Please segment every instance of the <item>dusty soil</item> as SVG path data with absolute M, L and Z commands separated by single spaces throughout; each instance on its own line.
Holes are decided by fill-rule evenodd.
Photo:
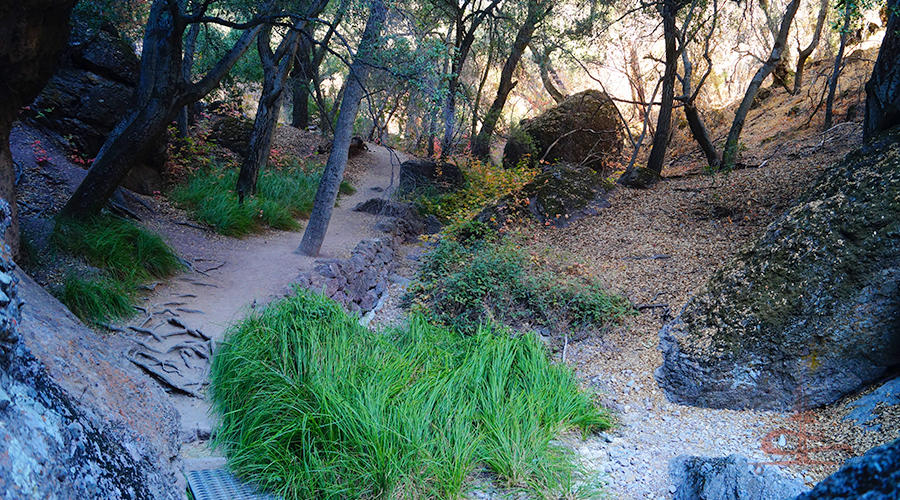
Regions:
M 834 407 L 798 416 L 765 412 L 710 410 L 668 404 L 651 375 L 662 360 L 657 348 L 659 326 L 678 311 L 711 273 L 783 211 L 828 165 L 860 142 L 859 112 L 855 118 L 822 133 L 820 112 L 807 128 L 803 126 L 815 103 L 810 94 L 793 97 L 780 90 L 751 114 L 744 136 L 747 147 L 743 162 L 754 167 L 712 177 L 703 175 L 699 156 L 689 138 L 676 134 L 666 181 L 647 191 L 617 190 L 611 196 L 612 209 L 563 229 L 524 227 L 536 252 L 551 251 L 581 265 L 637 305 L 651 306 L 614 329 L 567 346 L 565 359 L 585 382 L 599 390 L 603 402 L 616 413 L 619 425 L 612 433 L 582 442 L 573 438 L 572 445 L 615 497 L 623 499 L 672 498 L 666 471 L 668 461 L 678 454 L 724 455 L 739 452 L 758 462 L 780 462 L 793 475 L 811 483 L 834 470 L 847 458 L 898 436 L 897 408 L 883 409 L 880 433 L 863 432 L 841 419 L 847 412 L 845 401 Z M 144 312 L 128 325 L 118 325 L 126 354 L 140 359 L 165 373 L 184 390 L 172 392 L 172 399 L 181 414 L 184 458 L 208 459 L 216 454 L 205 446 L 212 425 L 203 392 L 207 366 L 203 356 L 244 313 L 285 293 L 293 279 L 315 260 L 294 253 L 302 233 L 271 232 L 244 239 L 225 238 L 198 227 L 161 197 L 141 197 L 148 207 L 136 209 L 147 225 L 160 233 L 194 269 L 153 288 L 145 297 Z M 341 199 L 332 219 L 321 256 L 345 257 L 359 240 L 373 236 L 374 216 L 350 211 L 360 201 L 389 194 L 400 161 L 385 148 L 369 145 L 371 151 L 352 161 L 347 174 L 358 193 Z M 26 218 L 50 216 L 80 179 L 59 148 L 37 131 L 20 127 L 13 134 L 14 159 L 23 166 L 22 211 Z M 808 434 L 826 434 L 820 445 L 831 449 L 824 466 L 803 464 L 810 456 L 766 454 L 763 447 L 782 436 L 799 436 L 798 425 Z M 310 147 L 296 131 L 284 130 L 277 147 L 297 156 L 310 155 Z M 403 284 L 394 284 L 388 306 L 378 314 L 374 325 L 399 321 L 403 313 L 395 306 Z M 411 275 L 425 248 L 412 245 L 403 250 L 402 274 Z M 852 87 L 838 101 L 838 115 L 847 117 L 849 107 L 860 102 L 860 87 Z M 34 139 L 51 150 L 49 163 L 37 166 Z M 164 351 L 186 341 L 196 346 L 180 357 Z M 173 365 L 189 367 L 170 374 Z M 721 135 L 722 120 L 713 135 Z M 864 67 L 850 74 L 864 74 Z

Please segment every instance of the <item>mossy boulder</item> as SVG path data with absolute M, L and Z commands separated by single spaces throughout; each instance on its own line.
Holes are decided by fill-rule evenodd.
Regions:
M 551 166 L 517 192 L 502 199 L 496 206 L 486 209 L 478 216 L 478 220 L 493 226 L 503 225 L 508 218 L 529 215 L 542 224 L 565 227 L 571 222 L 588 216 L 597 214 L 599 210 L 610 206 L 605 196 L 612 187 L 612 183 L 594 170 L 580 165 L 560 163 Z
M 801 409 L 829 404 L 881 378 L 900 365 L 900 148 L 897 132 L 859 150 L 828 170 L 801 202 L 768 227 L 764 234 L 712 277 L 705 286 L 659 334 L 664 361 L 655 376 L 671 401 L 712 408 Z
M 229 116 L 222 119 L 213 125 L 209 138 L 221 146 L 226 148 L 241 156 L 245 156 L 249 147 L 249 143 L 253 127 L 253 122 L 241 118 Z
M 534 118 L 522 120 L 505 146 L 503 164 L 508 168 L 515 167 L 521 160 L 531 166 L 542 158 L 549 163 L 565 162 L 585 165 L 599 171 L 608 159 L 620 153 L 623 142 L 622 130 L 615 104 L 605 93 L 595 90 L 588 90 L 568 97 L 556 106 Z

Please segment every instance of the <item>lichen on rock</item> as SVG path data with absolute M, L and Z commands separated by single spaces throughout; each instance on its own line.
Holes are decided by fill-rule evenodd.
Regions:
M 778 409 L 805 408 L 828 404 L 882 377 L 900 364 L 900 244 L 900 147 L 895 133 L 852 154 L 826 172 L 802 201 L 769 227 L 757 241 L 738 252 L 733 261 L 717 272 L 676 318 L 659 332 L 664 361 L 655 376 L 672 401 L 706 407 Z

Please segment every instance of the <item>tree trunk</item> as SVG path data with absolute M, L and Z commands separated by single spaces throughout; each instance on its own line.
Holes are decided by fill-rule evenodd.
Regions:
M 531 0 L 528 5 L 528 12 L 525 20 L 519 29 L 509 55 L 502 69 L 497 95 L 484 119 L 482 126 L 474 142 L 472 153 L 476 158 L 487 158 L 490 154 L 490 142 L 497 123 L 510 93 L 517 84 L 512 81 L 513 74 L 518 65 L 525 50 L 531 41 L 537 24 L 550 10 L 542 11 L 536 0 Z
M 866 85 L 866 105 L 864 135 L 864 141 L 872 140 L 878 133 L 892 128 L 900 124 L 900 67 L 897 63 L 900 57 L 900 0 L 887 0 L 887 11 L 889 15 L 885 33 L 871 77 Z
M 197 83 L 184 82 L 182 70 L 182 37 L 187 24 L 178 3 L 155 0 L 151 7 L 143 44 L 140 81 L 136 90 L 136 103 L 134 108 L 126 112 L 125 118 L 115 127 L 100 150 L 87 175 L 60 213 L 61 217 L 86 218 L 98 213 L 149 143 L 158 138 L 175 118 L 180 108 L 198 100 L 212 90 L 246 51 L 261 28 L 257 26 L 245 31 L 226 55 Z
M 665 69 L 662 84 L 661 104 L 655 133 L 651 150 L 646 168 L 658 176 L 662 171 L 666 147 L 670 131 L 674 97 L 674 88 L 677 72 L 677 55 L 676 41 L 677 33 L 676 22 L 677 6 L 675 0 L 665 0 L 662 6 L 662 11 L 665 45 Z M 638 169 L 631 167 L 617 181 L 625 185 L 633 185 L 644 184 L 639 180 L 641 176 Z
M 685 48 L 686 44 L 685 35 L 689 21 L 686 20 L 679 37 L 679 41 L 682 47 L 681 55 L 684 72 L 684 76 L 682 80 L 683 95 L 679 98 L 683 103 L 683 109 L 692 135 L 697 142 L 705 156 L 710 167 L 718 169 L 720 161 L 716 149 L 709 135 L 708 130 L 695 104 L 697 96 L 712 70 L 712 61 L 710 55 L 710 41 L 715 32 L 718 16 L 718 1 L 713 1 L 713 11 L 710 28 L 704 40 L 704 50 L 703 57 L 707 64 L 707 70 L 700 79 L 695 90 L 693 86 L 693 67 L 689 53 Z
M 845 48 L 850 27 L 851 15 L 851 7 L 849 4 L 849 0 L 845 0 L 843 25 L 841 31 L 839 49 L 835 58 L 834 66 L 832 74 L 829 80 L 829 90 L 826 102 L 824 125 L 825 130 L 831 129 L 833 122 L 833 108 L 837 85 L 841 70 Z
M 542 83 L 544 87 L 555 103 L 559 104 L 565 99 L 565 95 L 557 88 L 553 78 L 556 74 L 552 67 L 550 56 L 552 51 L 550 48 L 545 48 L 541 53 L 532 47 L 532 52 L 535 62 L 538 64 Z
M 291 73 L 292 99 L 293 103 L 292 112 L 292 126 L 301 129 L 306 129 L 310 126 L 309 115 L 309 100 L 310 94 L 309 90 L 314 78 L 312 70 L 311 45 L 308 37 L 309 33 L 305 31 L 298 37 L 298 45 Z
M 190 82 L 192 78 L 192 71 L 196 46 L 196 42 L 199 34 L 200 24 L 193 24 L 188 31 L 184 46 L 183 65 L 182 70 L 183 74 L 182 76 L 185 82 Z M 192 103 L 181 108 L 176 121 L 177 137 L 181 139 L 186 138 L 189 132 L 189 108 Z
M 753 101 L 762 83 L 778 63 L 781 58 L 787 39 L 790 26 L 799 6 L 799 0 L 793 0 L 788 5 L 782 19 L 780 28 L 773 45 L 769 58 L 759 69 L 752 79 L 737 111 L 727 138 L 723 154 L 722 167 L 729 169 L 734 167 L 739 151 L 739 143 L 741 132 Z
M 341 105 L 341 109 L 335 124 L 335 132 L 331 151 L 317 191 L 312 212 L 302 240 L 297 252 L 312 256 L 317 256 L 324 240 L 347 162 L 351 135 L 361 100 L 365 93 L 364 85 L 370 71 L 369 60 L 378 48 L 382 26 L 386 20 L 387 10 L 384 0 L 372 0 L 368 20 L 362 35 L 356 57 L 351 65 Z
M 813 37 L 808 46 L 799 51 L 795 75 L 794 78 L 793 94 L 798 95 L 801 90 L 805 67 L 806 62 L 818 45 L 827 14 L 828 8 L 828 0 L 821 0 Z
M 258 36 L 258 50 L 264 74 L 263 87 L 246 155 L 240 169 L 235 189 L 241 202 L 247 196 L 256 194 L 258 174 L 266 163 L 271 149 L 271 143 L 280 113 L 289 68 L 294 59 L 298 37 L 297 29 L 292 29 L 290 33 L 284 36 L 275 53 L 270 49 L 271 37 L 271 27 L 262 30 Z

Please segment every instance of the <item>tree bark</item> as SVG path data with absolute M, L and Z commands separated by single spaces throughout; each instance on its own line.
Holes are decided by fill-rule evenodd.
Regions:
M 534 60 L 539 67 L 541 80 L 545 89 L 554 101 L 558 104 L 564 100 L 565 96 L 556 86 L 551 75 L 556 75 L 552 67 L 550 58 L 551 48 L 546 48 L 542 51 L 538 51 L 532 46 L 532 53 Z
M 835 58 L 833 70 L 829 83 L 829 91 L 826 100 L 826 104 L 824 122 L 824 130 L 830 129 L 833 123 L 833 108 L 838 80 L 840 76 L 842 63 L 851 21 L 851 12 L 850 0 L 844 0 L 843 25 L 841 31 L 839 49 Z
M 796 69 L 794 79 L 793 94 L 798 95 L 802 87 L 802 84 L 806 62 L 816 48 L 820 40 L 828 9 L 828 0 L 821 0 L 816 23 L 814 30 L 813 37 L 808 46 L 799 51 Z
M 200 24 L 193 24 L 188 31 L 184 47 L 183 64 L 182 68 L 183 78 L 185 82 L 190 82 L 192 77 L 192 71 L 196 46 L 196 42 L 199 34 Z M 176 121 L 177 125 L 177 137 L 182 139 L 187 137 L 189 132 L 189 109 L 192 105 L 190 104 L 180 108 Z
M 780 28 L 773 45 L 769 58 L 759 69 L 752 79 L 737 111 L 725 143 L 721 167 L 729 169 L 734 167 L 739 151 L 739 143 L 741 132 L 753 101 L 762 83 L 778 63 L 781 58 L 787 39 L 790 26 L 799 6 L 799 0 L 792 0 L 788 5 L 782 19 Z
M 294 58 L 298 39 L 298 32 L 296 28 L 282 38 L 277 50 L 273 53 L 270 46 L 271 40 L 271 27 L 265 27 L 258 36 L 258 51 L 263 68 L 263 87 L 246 155 L 242 163 L 235 188 L 241 202 L 247 196 L 256 194 L 258 176 L 259 172 L 266 163 L 270 153 L 272 139 L 279 116 L 289 69 Z
M 662 81 L 662 89 L 660 110 L 651 150 L 646 168 L 658 176 L 662 171 L 666 148 L 670 131 L 674 97 L 674 89 L 677 72 L 677 55 L 676 39 L 677 35 L 676 20 L 678 6 L 674 0 L 665 0 L 662 5 L 661 13 L 663 20 L 665 47 L 665 69 Z M 618 182 L 627 185 L 637 185 L 640 174 L 636 168 L 630 167 L 620 178 Z
M 246 51 L 261 28 L 261 24 L 245 31 L 230 50 L 205 76 L 195 83 L 184 82 L 182 70 L 182 38 L 187 22 L 178 2 L 155 0 L 151 7 L 143 44 L 140 81 L 136 90 L 136 104 L 113 130 L 100 150 L 87 175 L 60 213 L 61 217 L 86 218 L 99 213 L 127 173 L 149 144 L 163 133 L 182 107 L 198 100 L 212 90 Z
M 704 40 L 704 50 L 703 57 L 707 64 L 707 69 L 698 82 L 696 88 L 693 88 L 693 66 L 688 51 L 684 49 L 686 44 L 685 35 L 690 21 L 686 21 L 680 33 L 679 39 L 682 46 L 681 55 L 684 72 L 684 76 L 682 80 L 683 95 L 679 98 L 683 103 L 683 108 L 691 133 L 703 152 L 709 166 L 715 169 L 719 167 L 720 160 L 715 147 L 709 135 L 708 130 L 695 104 L 696 99 L 706 80 L 710 74 L 713 66 L 710 54 L 710 41 L 715 31 L 718 17 L 718 2 L 714 0 L 713 5 L 713 11 L 710 28 Z
M 520 27 L 507 59 L 502 69 L 500 81 L 496 97 L 484 118 L 482 126 L 474 142 L 472 153 L 476 158 L 487 158 L 490 154 L 490 142 L 497 123 L 510 93 L 517 83 L 511 80 L 525 50 L 530 43 L 537 25 L 549 11 L 538 5 L 538 0 L 531 0 L 528 4 L 528 10 L 525 21 Z
M 331 151 L 314 200 L 314 206 L 300 245 L 296 252 L 312 256 L 317 256 L 324 240 L 347 162 L 351 135 L 361 100 L 365 93 L 364 85 L 370 71 L 369 63 L 379 44 L 381 29 L 386 19 L 387 9 L 384 0 L 372 0 L 369 15 L 356 56 L 350 68 L 339 114 L 335 123 L 335 132 Z
M 887 0 L 887 10 L 889 17 L 886 26 L 886 30 L 871 77 L 866 85 L 866 105 L 864 133 L 864 140 L 869 141 L 876 137 L 880 132 L 890 129 L 900 124 L 900 67 L 897 63 L 900 57 L 900 0 Z
M 308 30 L 299 36 L 297 51 L 294 58 L 291 74 L 292 100 L 293 104 L 291 125 L 296 128 L 306 129 L 310 126 L 309 115 L 309 105 L 310 89 L 314 76 L 312 69 L 311 48 Z

